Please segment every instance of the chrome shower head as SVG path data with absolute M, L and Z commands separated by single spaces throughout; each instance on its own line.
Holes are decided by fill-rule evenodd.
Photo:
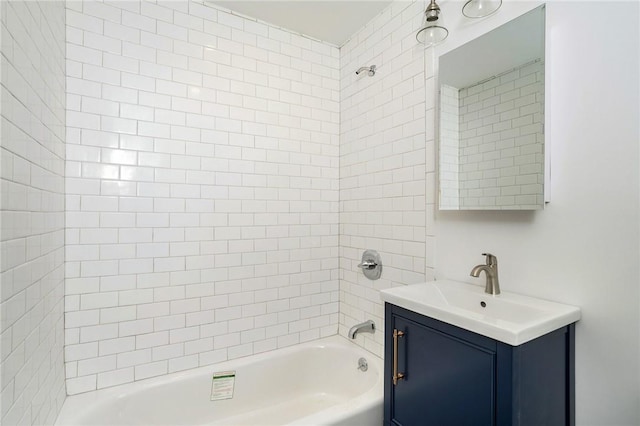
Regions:
M 372 65 L 368 67 L 363 67 L 359 68 L 356 72 L 356 75 L 358 75 L 363 72 L 366 71 L 368 71 L 368 75 L 370 76 L 374 76 L 376 71 L 376 65 Z

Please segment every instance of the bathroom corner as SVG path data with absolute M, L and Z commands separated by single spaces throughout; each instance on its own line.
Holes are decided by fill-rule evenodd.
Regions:
M 407 335 L 387 329 L 382 292 L 424 282 L 423 298 L 453 281 L 476 290 L 483 303 L 497 297 L 497 279 L 468 276 L 475 264 L 488 271 L 481 252 L 500 259 L 500 291 L 580 307 L 580 321 L 566 328 L 575 375 L 575 425 L 632 424 L 640 423 L 640 136 L 640 8 L 637 2 L 546 1 L 546 58 L 544 62 L 544 157 L 548 166 L 543 203 L 529 211 L 449 211 L 440 201 L 460 188 L 438 175 L 445 165 L 457 170 L 460 164 L 439 161 L 443 149 L 459 150 L 442 132 L 459 132 L 460 121 L 440 130 L 438 64 L 443 55 L 537 7 L 542 1 L 503 1 L 497 13 L 472 21 L 461 12 L 462 1 L 441 0 L 437 24 L 447 28 L 447 39 L 432 47 L 418 43 L 429 0 L 394 0 L 367 16 L 357 1 L 359 25 L 338 41 L 329 41 L 242 12 L 247 3 L 204 0 L 150 1 L 0 1 L 2 118 L 0 148 L 1 216 L 0 359 L 2 424 L 53 424 L 67 406 L 62 422 L 118 421 L 123 392 L 142 402 L 152 387 L 169 400 L 196 401 L 204 422 L 227 423 L 229 418 L 208 418 L 213 404 L 232 417 L 257 404 L 252 422 L 262 421 L 261 408 L 275 415 L 273 423 L 382 424 L 384 363 L 393 339 L 405 343 Z M 213 401 L 213 373 L 230 373 L 238 387 L 235 400 Z M 143 403 L 134 406 L 173 423 L 189 423 L 170 403 L 156 413 Z M 304 22 L 303 10 L 271 1 L 268 11 Z M 369 249 L 376 252 L 383 272 L 367 278 Z M 325 14 L 312 15 L 314 24 L 337 14 L 338 2 Z M 169 383 L 178 378 L 198 382 L 197 388 Z M 288 375 L 260 375 L 260 370 L 295 372 Z M 451 89 L 449 106 L 460 108 Z

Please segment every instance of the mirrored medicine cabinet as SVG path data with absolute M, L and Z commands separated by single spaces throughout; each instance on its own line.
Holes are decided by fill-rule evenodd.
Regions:
M 544 207 L 545 159 L 544 151 L 545 7 L 540 6 L 473 40 L 440 56 L 438 66 L 439 104 L 439 210 L 538 210 Z

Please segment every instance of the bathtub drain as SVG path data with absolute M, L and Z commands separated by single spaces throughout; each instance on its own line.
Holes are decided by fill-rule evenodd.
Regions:
M 360 357 L 358 361 L 358 369 L 364 372 L 366 372 L 368 369 L 368 365 L 367 361 L 364 357 Z

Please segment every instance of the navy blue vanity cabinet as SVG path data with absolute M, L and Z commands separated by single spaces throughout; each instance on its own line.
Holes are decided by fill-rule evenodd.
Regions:
M 390 304 L 385 303 L 385 355 L 384 426 L 398 425 L 407 426 L 481 426 L 485 425 L 508 426 L 574 425 L 574 324 L 566 326 L 519 346 L 512 346 Z M 394 374 L 397 379 L 394 385 Z

